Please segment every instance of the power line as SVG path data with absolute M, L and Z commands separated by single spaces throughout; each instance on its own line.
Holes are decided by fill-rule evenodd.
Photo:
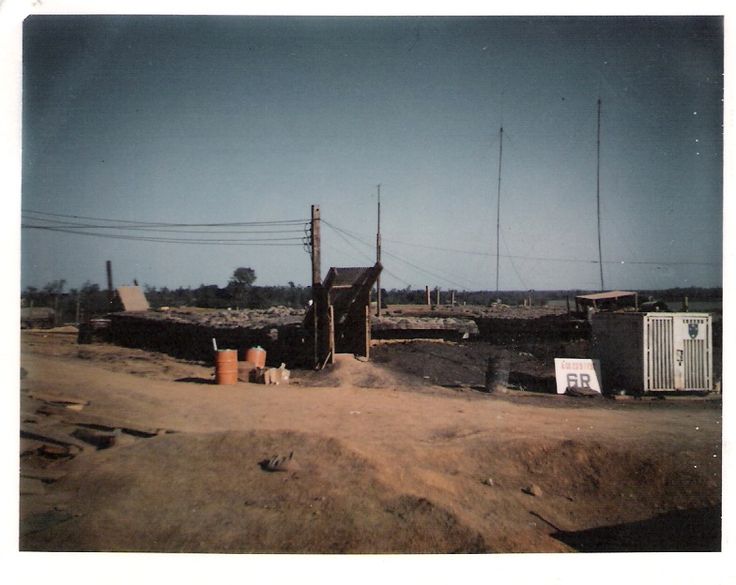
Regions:
M 444 276 L 431 271 L 398 256 L 390 252 L 384 251 L 386 255 L 391 257 L 398 261 L 408 265 L 418 271 L 462 289 L 469 288 Z M 338 232 L 342 232 L 347 236 L 351 237 L 365 246 L 372 247 L 372 245 L 367 243 L 349 232 L 322 220 L 327 225 Z M 472 281 L 467 281 L 465 282 L 469 283 Z
M 420 272 L 424 273 L 432 277 L 448 283 L 454 286 L 456 286 L 462 289 L 471 288 L 447 278 L 447 277 L 441 275 L 421 267 L 390 252 L 384 250 L 385 254 L 405 264 L 412 267 Z M 468 283 L 471 281 L 467 281 Z
M 25 209 L 21 212 L 45 216 L 108 222 L 116 222 L 120 224 L 129 224 L 139 226 L 172 227 L 218 227 L 222 226 L 229 227 L 264 226 L 286 225 L 290 224 L 295 225 L 299 225 L 310 222 L 306 219 L 273 220 L 267 221 L 245 222 L 196 223 L 180 223 L 139 221 L 96 217 L 88 216 L 62 214 Z
M 513 270 L 522 286 L 526 289 L 529 288 L 517 269 L 512 256 L 508 254 L 509 262 L 511 265 Z M 501 237 L 503 244 L 507 251 L 509 251 L 509 247 L 502 232 L 501 233 Z M 498 293 L 498 287 L 496 291 Z
M 253 245 L 276 246 L 303 246 L 303 237 L 281 238 L 247 239 L 216 239 L 194 238 L 165 238 L 115 234 L 104 234 L 76 229 L 71 229 L 59 227 L 21 224 L 21 227 L 25 229 L 36 229 L 48 231 L 81 235 L 92 236 L 102 238 L 163 243 L 184 244 L 213 245 Z
M 194 230 L 135 225 L 101 225 L 82 223 L 60 220 L 41 218 L 25 215 L 22 219 L 39 222 L 40 221 L 50 224 L 48 227 L 56 227 L 74 229 L 105 229 L 125 231 L 137 231 L 171 233 L 204 234 L 212 234 L 214 229 L 210 228 L 203 230 Z M 269 234 L 302 233 L 304 228 L 295 226 L 295 229 L 287 229 L 267 230 L 259 229 L 225 230 L 217 229 L 216 234 Z
M 373 262 L 373 258 L 366 253 L 362 251 L 354 244 L 343 234 L 323 219 L 322 218 L 322 222 L 329 227 L 349 246 L 357 253 L 362 257 L 366 259 L 370 262 Z
M 334 233 L 338 236 L 357 253 L 362 257 L 373 263 L 373 258 L 367 254 L 363 252 L 344 235 L 342 234 L 322 219 L 322 222 L 332 229 L 333 229 Z M 405 285 L 410 286 L 410 283 L 406 281 L 383 266 L 383 272 L 394 278 Z
M 383 240 L 397 244 L 440 251 L 471 255 L 488 256 L 496 255 L 488 252 L 450 248 L 408 242 L 387 238 L 383 238 Z M 717 262 L 685 261 L 661 262 L 648 260 L 644 261 L 612 260 L 603 260 L 604 264 L 620 264 L 667 265 L 696 265 L 719 266 L 722 264 Z M 506 258 L 529 260 L 561 262 L 586 263 L 598 264 L 599 260 L 591 259 L 568 258 L 562 257 L 542 257 L 505 254 L 501 254 L 501 257 Z

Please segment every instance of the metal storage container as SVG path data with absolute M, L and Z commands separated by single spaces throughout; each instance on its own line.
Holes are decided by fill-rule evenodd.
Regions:
M 628 313 L 596 313 L 592 319 L 592 356 L 600 360 L 604 389 L 608 392 L 623 390 L 635 392 L 682 391 L 712 391 L 712 317 L 705 313 L 634 312 Z

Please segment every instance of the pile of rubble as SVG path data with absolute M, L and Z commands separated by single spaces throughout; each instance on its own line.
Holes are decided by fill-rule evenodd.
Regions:
M 306 312 L 302 309 L 297 309 L 281 306 L 276 306 L 268 309 L 258 310 L 222 310 L 216 311 L 191 308 L 161 309 L 145 312 L 146 319 L 163 320 L 170 322 L 195 324 L 218 328 L 241 327 L 259 329 L 301 323 Z
M 477 324 L 471 319 L 452 317 L 435 317 L 395 316 L 372 317 L 371 327 L 373 337 L 377 339 L 408 338 L 433 338 L 456 339 L 467 339 L 477 336 L 479 332 Z

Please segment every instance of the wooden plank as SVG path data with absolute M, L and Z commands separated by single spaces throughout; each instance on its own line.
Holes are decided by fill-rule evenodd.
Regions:
M 90 402 L 86 400 L 64 396 L 60 396 L 42 393 L 33 392 L 28 394 L 30 398 L 57 405 L 68 407 L 71 405 L 76 405 L 87 406 Z
M 118 428 L 138 433 L 149 435 L 154 435 L 161 434 L 162 429 L 142 426 L 130 423 L 124 420 L 118 419 L 113 422 L 108 419 L 95 415 L 84 412 L 79 412 L 62 407 L 49 405 L 43 405 L 36 411 L 42 414 L 59 416 L 63 422 L 72 425 L 91 425 L 99 427 L 99 430 L 113 430 Z
M 32 469 L 21 469 L 21 476 L 23 477 L 35 479 L 47 482 L 52 482 L 57 481 L 65 476 L 66 472 L 58 469 L 48 468 L 36 468 Z
M 329 305 L 328 310 L 328 325 L 329 329 L 328 336 L 328 341 L 329 363 L 334 363 L 334 357 L 336 349 L 335 346 L 335 327 L 334 310 L 334 306 Z
M 64 433 L 47 428 L 40 428 L 30 425 L 21 425 L 20 433 L 21 438 L 35 440 L 44 443 L 49 443 L 53 445 L 59 445 L 65 447 L 71 446 L 81 450 L 89 448 L 89 445 Z

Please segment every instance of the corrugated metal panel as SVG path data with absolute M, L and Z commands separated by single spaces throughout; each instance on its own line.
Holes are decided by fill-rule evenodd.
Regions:
M 635 297 L 639 293 L 628 291 L 620 291 L 612 291 L 582 295 L 577 295 L 575 299 L 592 300 L 607 300 L 616 299 L 624 297 Z
M 148 302 L 141 288 L 137 286 L 123 286 L 117 288 L 117 293 L 124 310 L 127 311 L 147 311 L 150 307 Z
M 674 388 L 674 330 L 672 317 L 649 316 L 646 320 L 646 332 L 645 345 L 647 353 L 647 373 L 645 390 L 664 390 Z
M 712 364 L 712 317 L 704 313 L 647 313 L 598 314 L 593 316 L 593 356 L 601 360 L 604 382 L 611 390 L 620 386 L 626 389 L 652 391 L 712 390 L 713 385 Z
M 698 333 L 683 341 L 683 352 L 684 384 L 686 389 L 700 389 L 711 390 L 711 365 L 709 341 L 710 337 L 709 320 L 702 318 L 685 318 L 683 321 L 685 330 L 688 331 L 690 325 L 695 325 L 698 329 L 702 327 L 706 333 L 702 339 Z

